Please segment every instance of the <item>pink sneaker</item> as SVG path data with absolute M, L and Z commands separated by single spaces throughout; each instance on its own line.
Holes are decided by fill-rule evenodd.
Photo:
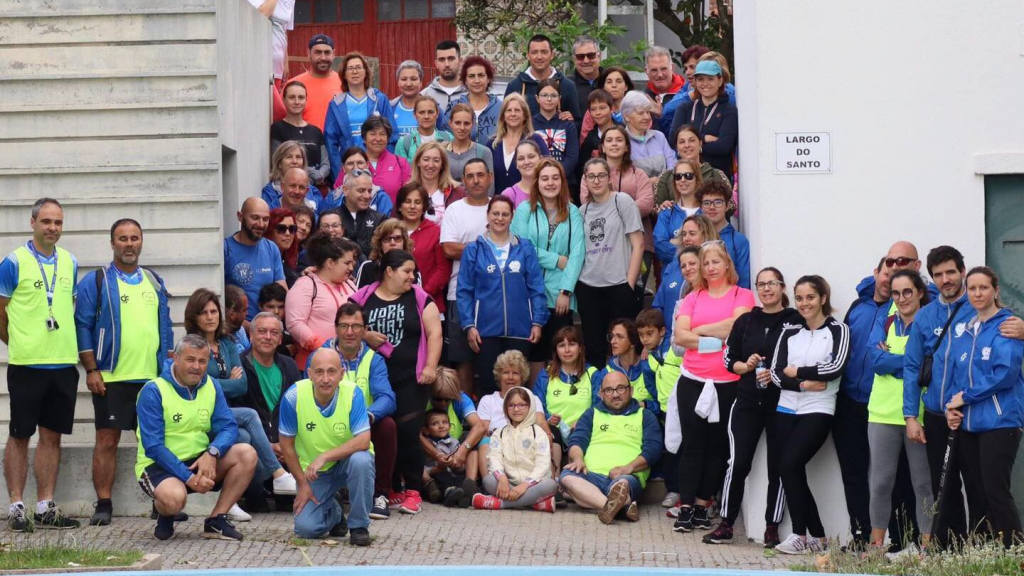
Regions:
M 501 509 L 501 500 L 496 497 L 478 493 L 473 496 L 472 504 L 475 509 L 482 510 L 497 510 Z
M 412 490 L 406 490 L 404 493 L 404 498 L 399 507 L 399 512 L 401 513 L 414 515 L 420 512 L 422 499 L 418 491 Z
M 555 503 L 554 496 L 551 496 L 532 505 L 532 508 L 539 511 L 553 513 L 555 512 Z
M 402 503 L 405 499 L 405 492 L 403 491 L 399 492 L 391 491 L 388 500 L 389 508 L 394 509 L 398 509 Z

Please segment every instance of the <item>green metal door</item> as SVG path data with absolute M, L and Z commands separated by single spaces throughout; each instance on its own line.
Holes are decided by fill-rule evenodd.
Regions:
M 986 237 L 986 264 L 996 270 L 1000 278 L 1000 291 L 1003 304 L 1013 309 L 1016 314 L 1024 314 L 1024 175 L 1007 175 L 985 177 L 986 207 L 985 213 Z
M 1024 314 L 1024 175 L 1008 175 L 1004 176 L 986 176 L 985 183 L 986 264 L 995 270 L 1000 278 L 1000 297 L 1004 305 L 1009 307 L 1018 315 Z M 1015 461 L 1012 477 L 1012 489 L 1019 512 L 1024 518 L 1024 444 L 1022 444 Z

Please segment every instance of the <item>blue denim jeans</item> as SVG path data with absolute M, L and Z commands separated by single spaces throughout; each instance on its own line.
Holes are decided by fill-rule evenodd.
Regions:
M 336 493 L 343 487 L 348 487 L 350 507 L 348 522 L 348 528 L 368 528 L 370 521 L 368 514 L 372 501 L 374 489 L 375 465 L 374 456 L 367 451 L 360 451 L 354 453 L 344 460 L 338 462 L 326 472 L 322 472 L 311 483 L 312 492 L 318 503 L 309 500 L 296 517 L 294 530 L 297 536 L 304 538 L 318 538 L 323 536 L 343 518 L 343 512 L 335 497 Z
M 261 483 L 271 476 L 274 472 L 282 467 L 275 454 L 267 437 L 257 412 L 251 408 L 239 407 L 232 407 L 231 409 L 239 429 L 239 434 L 237 442 L 252 445 L 258 455 L 258 463 L 253 475 L 253 483 Z

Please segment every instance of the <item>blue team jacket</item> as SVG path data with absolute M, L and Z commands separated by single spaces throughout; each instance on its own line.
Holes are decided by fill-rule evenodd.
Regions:
M 1006 338 L 1000 334 L 999 325 L 1011 315 L 1010 309 L 1003 308 L 992 317 L 980 323 L 975 315 L 960 334 L 954 334 L 951 351 L 953 362 L 953 388 L 947 391 L 949 398 L 942 399 L 945 404 L 957 392 L 962 391 L 965 404 L 962 410 L 964 415 L 963 426 L 967 432 L 978 433 L 1004 428 L 1018 428 L 1024 426 L 1024 375 L 1021 370 L 1024 357 L 1024 341 Z
M 515 235 L 510 235 L 509 255 L 504 270 L 499 266 L 492 250 L 483 236 L 466 245 L 462 255 L 458 280 L 457 299 L 460 320 L 463 331 L 475 326 L 481 337 L 499 337 L 528 338 L 533 325 L 544 326 L 550 313 L 547 307 L 544 280 L 535 249 L 530 242 Z

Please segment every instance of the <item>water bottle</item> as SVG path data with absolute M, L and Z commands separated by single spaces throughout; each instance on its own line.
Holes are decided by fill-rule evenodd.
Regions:
M 563 420 L 559 423 L 558 428 L 562 437 L 563 443 L 567 443 L 572 431 L 570 426 Z
M 767 389 L 767 383 L 762 383 L 760 377 L 767 369 L 764 362 L 763 358 L 759 360 L 755 372 L 756 377 L 755 379 L 757 388 L 762 389 Z

